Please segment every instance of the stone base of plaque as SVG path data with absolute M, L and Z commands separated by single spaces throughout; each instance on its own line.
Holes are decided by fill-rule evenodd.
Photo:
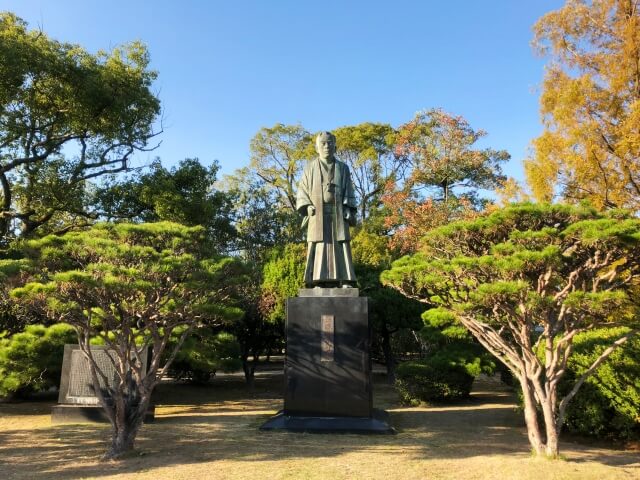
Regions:
M 60 404 L 52 407 L 51 420 L 52 424 L 91 423 L 110 423 L 102 407 L 98 405 L 78 405 Z M 150 406 L 147 411 L 144 419 L 144 423 L 152 423 L 155 418 L 155 406 Z
M 320 433 L 341 433 L 364 434 L 394 434 L 397 432 L 388 424 L 388 415 L 385 411 L 374 409 L 372 417 L 339 417 L 287 415 L 282 411 L 277 414 L 259 428 L 263 431 L 281 430 L 295 432 Z

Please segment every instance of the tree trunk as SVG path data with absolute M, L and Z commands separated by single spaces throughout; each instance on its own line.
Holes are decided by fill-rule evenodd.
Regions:
M 118 459 L 125 455 L 129 452 L 133 450 L 135 438 L 139 429 L 139 426 L 136 427 L 132 425 L 130 426 L 126 424 L 112 430 L 112 434 L 111 445 L 108 451 L 104 455 L 104 460 Z
M 382 340 L 382 344 L 383 354 L 385 358 L 385 363 L 387 371 L 387 380 L 389 384 L 395 384 L 395 357 L 394 359 L 390 341 L 391 333 L 384 324 L 381 332 Z
M 555 459 L 559 458 L 559 434 L 558 430 L 555 425 L 554 421 L 551 425 L 545 424 L 547 437 L 546 442 L 545 455 L 549 458 Z
M 111 445 L 102 459 L 109 460 L 120 458 L 133 450 L 136 436 L 142 425 L 149 403 L 149 398 L 136 405 L 129 404 L 125 401 L 121 402 L 116 401 L 115 421 L 112 425 L 112 430 Z
M 246 387 L 249 392 L 253 392 L 255 388 L 255 376 L 256 362 L 255 358 L 250 362 L 248 361 L 248 357 L 243 357 L 242 362 L 243 370 L 245 377 Z
M 558 443 L 560 426 L 556 423 L 556 417 L 555 413 L 556 407 L 553 400 L 555 396 L 554 392 L 551 390 L 542 404 L 542 408 L 545 426 L 546 440 L 545 453 L 546 457 L 555 459 L 559 457 L 559 447 Z
M 534 396 L 533 388 L 529 380 L 524 373 L 519 373 L 518 375 L 522 389 L 524 401 L 524 411 L 528 437 L 531 446 L 536 455 L 541 455 L 545 453 L 545 446 L 542 437 L 537 415 L 536 404 Z
M 0 173 L 0 186 L 2 189 L 2 202 L 0 214 L 0 237 L 4 239 L 8 238 L 12 216 L 11 215 L 11 205 L 12 203 L 11 188 L 5 173 Z

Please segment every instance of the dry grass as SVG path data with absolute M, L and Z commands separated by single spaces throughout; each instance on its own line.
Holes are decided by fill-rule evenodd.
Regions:
M 238 376 L 221 379 L 204 388 L 167 384 L 160 385 L 156 399 L 158 405 L 156 422 L 143 427 L 137 444 L 138 454 L 117 462 L 103 463 L 98 460 L 109 433 L 107 427 L 92 425 L 51 426 L 49 417 L 50 403 L 0 404 L 0 479 L 52 478 L 57 479 L 101 478 L 182 479 L 386 479 L 609 479 L 640 478 L 640 453 L 564 441 L 562 448 L 566 461 L 550 461 L 531 458 L 520 414 L 514 411 L 513 396 L 498 383 L 490 379 L 477 384 L 471 400 L 461 404 L 437 407 L 403 408 L 398 405 L 393 390 L 381 383 L 376 384 L 376 407 L 387 409 L 398 432 L 396 436 L 322 435 L 258 431 L 258 426 L 281 407 L 279 388 L 282 378 L 266 376 L 258 380 L 255 394 L 247 395 Z

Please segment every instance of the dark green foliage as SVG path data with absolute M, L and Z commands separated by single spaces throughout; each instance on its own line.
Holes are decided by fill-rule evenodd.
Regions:
M 245 168 L 237 171 L 231 176 L 225 177 L 226 190 L 233 199 L 233 214 L 235 221 L 234 225 L 237 231 L 236 248 L 247 262 L 258 262 L 262 264 L 269 260 L 269 254 L 272 249 L 291 243 L 302 243 L 304 239 L 301 216 L 297 212 L 288 206 L 282 206 L 279 192 L 258 176 Z
M 383 360 L 387 368 L 389 383 L 393 383 L 395 367 L 397 357 L 403 355 L 407 350 L 394 348 L 399 342 L 395 341 L 399 333 L 402 335 L 403 331 L 418 330 L 423 326 L 419 316 L 426 307 L 415 300 L 407 298 L 395 290 L 387 286 L 383 286 L 380 281 L 380 274 L 384 269 L 389 267 L 394 253 L 389 248 L 388 240 L 378 229 L 374 218 L 370 217 L 364 225 L 354 231 L 352 238 L 352 248 L 354 264 L 361 295 L 369 297 L 369 319 L 373 330 L 372 349 L 372 355 Z
M 581 434 L 620 440 L 640 440 L 640 338 L 636 337 L 611 355 L 607 361 L 587 380 L 568 408 L 565 424 L 569 431 Z M 578 335 L 574 342 L 575 352 L 569 363 L 567 375 L 559 388 L 564 394 L 573 383 L 593 362 L 605 348 L 624 333 L 624 328 L 600 329 Z
M 473 337 L 469 332 L 456 318 L 451 312 L 441 308 L 434 308 L 424 312 L 421 317 L 425 325 L 418 333 L 423 342 L 424 347 L 427 353 L 426 362 L 437 364 L 446 362 L 465 366 L 470 374 L 476 376 L 480 373 L 493 374 L 496 367 L 494 359 Z
M 0 14 L 0 178 L 0 244 L 15 235 L 15 224 L 19 225 L 21 236 L 32 236 L 37 233 L 62 232 L 92 220 L 94 215 L 88 203 L 87 185 L 90 180 L 106 175 L 129 170 L 130 157 L 137 151 L 148 149 L 148 143 L 157 134 L 153 127 L 160 108 L 160 100 L 150 91 L 157 74 L 148 69 L 150 61 L 146 47 L 138 41 L 92 55 L 78 45 L 58 42 L 39 29 L 29 30 L 25 22 L 7 11 Z
M 442 401 L 463 398 L 469 395 L 473 381 L 480 373 L 492 374 L 496 368 L 492 357 L 482 346 L 475 342 L 466 329 L 456 320 L 455 316 L 443 309 L 438 308 L 425 311 L 422 315 L 424 326 L 418 333 L 423 342 L 423 346 L 426 351 L 426 357 L 416 362 L 406 362 L 398 368 L 396 387 L 404 403 L 416 403 L 420 401 Z
M 392 178 L 399 179 L 405 160 L 394 154 L 396 131 L 388 124 L 366 122 L 358 125 L 337 128 L 333 132 L 336 137 L 336 158 L 349 166 L 356 196 L 358 203 L 358 215 L 363 223 L 369 218 L 371 211 L 376 209 L 379 204 L 387 182 Z
M 395 331 L 402 328 L 418 330 L 422 325 L 420 318 L 425 306 L 414 300 L 405 297 L 395 290 L 380 284 L 379 277 L 381 269 L 373 268 L 363 265 L 357 265 L 358 285 L 361 289 L 362 293 L 370 298 L 369 312 L 370 320 L 374 329 L 380 329 L 383 323 L 387 325 L 389 329 Z
M 469 396 L 474 379 L 474 374 L 480 370 L 476 365 L 462 365 L 440 358 L 427 361 L 414 361 L 402 363 L 397 367 L 395 385 L 403 404 L 416 405 L 422 402 L 437 402 L 461 399 Z
M 23 331 L 27 325 L 34 324 L 50 325 L 51 323 L 46 316 L 32 310 L 25 308 L 9 296 L 9 291 L 14 285 L 11 280 L 28 267 L 29 261 L 23 258 L 24 254 L 21 242 L 14 240 L 7 249 L 0 249 L 0 338 L 6 337 Z
M 158 159 L 152 163 L 150 172 L 121 181 L 116 180 L 98 189 L 94 195 L 99 212 L 109 220 L 147 222 L 170 221 L 189 226 L 201 226 L 205 228 L 207 238 L 218 251 L 227 251 L 235 235 L 235 230 L 232 225 L 232 195 L 213 189 L 219 168 L 217 161 L 208 167 L 203 166 L 198 159 L 185 159 L 170 170 L 164 168 Z
M 187 380 L 194 383 L 205 383 L 215 376 L 216 372 L 220 370 L 225 372 L 234 371 L 241 367 L 240 354 L 240 348 L 236 339 L 232 334 L 225 332 L 214 333 L 210 328 L 201 328 L 194 332 L 186 339 L 171 365 L 168 375 L 180 380 Z M 172 351 L 181 334 L 183 329 L 176 329 L 167 348 Z
M 59 385 L 63 356 L 64 344 L 77 343 L 76 331 L 68 324 L 57 324 L 52 326 L 32 325 L 27 326 L 24 332 L 17 333 L 7 338 L 0 340 L 0 397 L 25 395 L 34 392 L 44 391 L 48 389 Z
M 420 316 L 425 306 L 416 301 L 405 297 L 394 289 L 381 285 L 379 278 L 382 269 L 363 264 L 355 265 L 358 277 L 358 285 L 361 290 L 361 294 L 369 298 L 369 319 L 373 334 L 372 349 L 372 354 L 382 359 L 387 367 L 389 383 L 393 383 L 396 359 L 406 351 L 394 351 L 394 337 L 403 330 L 417 330 L 421 328 L 422 324 Z
M 27 325 L 34 324 L 42 324 L 47 325 L 51 323 L 43 316 L 24 308 L 5 294 L 0 293 L 0 338 L 15 334 L 24 330 Z

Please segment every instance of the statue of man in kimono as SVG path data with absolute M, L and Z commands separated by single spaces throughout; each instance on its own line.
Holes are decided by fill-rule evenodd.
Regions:
M 350 247 L 349 225 L 354 225 L 357 205 L 348 165 L 335 159 L 335 136 L 329 132 L 321 132 L 316 138 L 316 149 L 319 157 L 307 163 L 298 186 L 296 205 L 296 210 L 305 216 L 303 225 L 307 225 L 307 235 L 308 249 L 305 273 L 305 287 L 352 287 L 356 281 Z

